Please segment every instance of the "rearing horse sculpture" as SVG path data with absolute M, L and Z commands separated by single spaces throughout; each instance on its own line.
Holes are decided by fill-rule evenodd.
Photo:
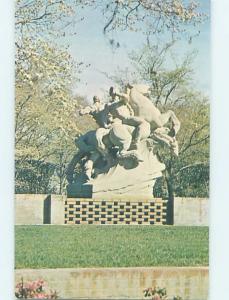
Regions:
M 127 93 L 125 94 L 116 92 L 116 95 L 122 97 L 128 97 L 128 101 L 134 112 L 134 116 L 140 117 L 146 121 L 150 124 L 152 136 L 159 140 L 163 141 L 172 148 L 174 153 L 178 156 L 178 145 L 175 137 L 180 128 L 180 122 L 173 111 L 169 110 L 163 114 L 159 110 L 148 97 L 144 96 L 149 94 L 150 86 L 143 84 L 139 84 L 133 85 L 127 84 Z M 171 130 L 165 126 L 170 120 L 172 123 L 172 128 Z

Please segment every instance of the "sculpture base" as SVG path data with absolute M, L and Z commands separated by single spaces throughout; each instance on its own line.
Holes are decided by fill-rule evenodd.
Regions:
M 68 197 L 92 198 L 95 199 L 114 199 L 122 198 L 135 199 L 146 198 L 151 199 L 153 194 L 153 187 L 157 178 L 162 176 L 162 172 L 165 168 L 165 165 L 159 161 L 157 157 L 147 145 L 147 140 L 141 142 L 140 147 L 138 151 L 142 160 L 134 168 L 131 159 L 126 159 L 122 162 L 117 160 L 113 166 L 109 170 L 97 175 L 96 178 L 92 179 L 86 183 L 74 183 L 68 186 Z
M 67 196 L 70 198 L 76 197 L 77 198 L 92 198 L 93 188 L 94 187 L 90 184 L 72 183 L 74 184 L 69 184 L 67 187 Z

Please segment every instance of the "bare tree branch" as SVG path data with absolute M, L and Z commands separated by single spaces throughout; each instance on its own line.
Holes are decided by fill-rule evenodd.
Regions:
M 189 168 L 190 168 L 202 165 L 204 166 L 208 166 L 209 164 L 205 162 L 198 162 L 184 166 L 175 173 L 174 176 L 176 176 L 181 172 Z
M 103 30 L 103 31 L 105 35 L 107 30 L 114 20 L 116 15 L 118 12 L 119 3 L 117 0 L 116 5 L 111 18 L 105 26 Z

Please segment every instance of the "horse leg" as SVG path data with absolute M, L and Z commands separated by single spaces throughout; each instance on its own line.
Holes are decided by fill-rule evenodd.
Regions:
M 169 129 L 165 127 L 161 127 L 154 130 L 153 134 L 157 139 L 161 140 L 167 144 L 169 147 L 171 144 L 174 140 L 174 138 L 173 138 L 168 135 Z
M 153 135 L 153 136 L 167 144 L 173 151 L 176 156 L 178 156 L 178 144 L 175 138 L 168 135 L 169 131 L 169 129 L 165 127 L 161 127 L 154 130 Z
M 172 127 L 172 131 L 168 134 L 175 137 L 180 128 L 180 122 L 173 111 L 172 110 L 168 110 L 166 113 L 162 113 L 159 118 L 160 118 L 161 121 L 163 125 L 161 126 L 163 126 L 170 120 L 171 120 L 173 125 Z

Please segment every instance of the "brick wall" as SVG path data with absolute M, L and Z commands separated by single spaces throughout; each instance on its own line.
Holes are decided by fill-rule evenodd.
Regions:
M 96 225 L 108 224 L 113 225 L 118 224 L 123 225 L 142 224 L 146 225 L 161 224 L 159 225 L 166 224 L 166 201 L 159 198 L 158 199 L 134 201 L 112 200 L 107 201 L 105 200 L 97 201 L 99 200 L 83 199 L 67 198 L 65 202 L 65 224 L 98 224 Z

